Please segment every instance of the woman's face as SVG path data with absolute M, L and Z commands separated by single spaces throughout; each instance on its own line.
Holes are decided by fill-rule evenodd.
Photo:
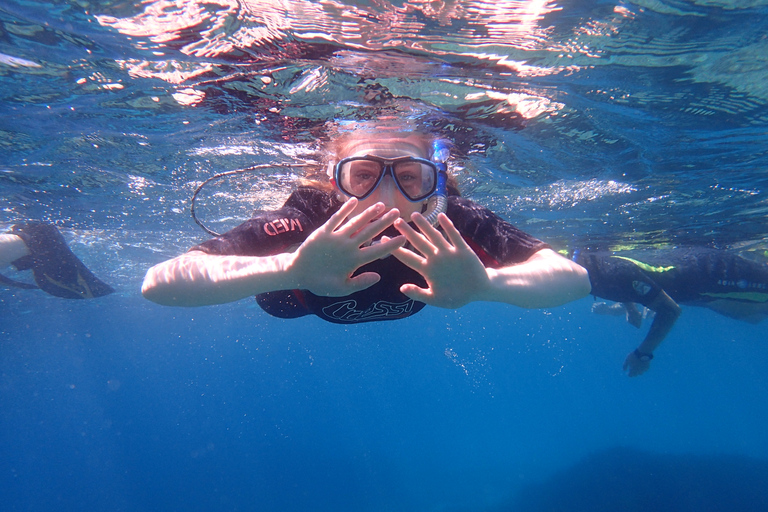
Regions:
M 352 215 L 356 215 L 378 202 L 382 202 L 386 207 L 387 211 L 395 207 L 399 210 L 401 219 L 409 220 L 412 213 L 422 211 L 425 201 L 413 202 L 406 198 L 398 188 L 391 175 L 386 174 L 376 189 L 367 197 L 359 202 Z M 356 144 L 351 152 L 342 156 L 349 157 L 369 155 L 387 159 L 392 159 L 407 156 L 426 158 L 424 151 L 417 146 L 401 139 L 382 139 L 366 141 Z M 405 179 L 401 183 L 406 183 Z

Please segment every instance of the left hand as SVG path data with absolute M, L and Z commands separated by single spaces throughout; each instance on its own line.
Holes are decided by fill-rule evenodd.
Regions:
M 623 370 L 627 373 L 629 377 L 633 377 L 638 376 L 644 373 L 649 369 L 650 365 L 650 361 L 643 361 L 639 358 L 637 356 L 633 350 L 626 358 L 623 366 Z
M 410 298 L 434 306 L 452 309 L 460 307 L 476 299 L 490 284 L 486 268 L 449 219 L 444 213 L 438 215 L 439 226 L 445 231 L 445 236 L 433 226 L 419 213 L 415 213 L 410 217 L 421 233 L 416 231 L 402 219 L 398 219 L 394 224 L 396 228 L 420 254 L 405 248 L 400 248 L 391 253 L 400 261 L 423 276 L 427 282 L 428 288 L 421 288 L 414 284 L 403 284 L 399 290 Z

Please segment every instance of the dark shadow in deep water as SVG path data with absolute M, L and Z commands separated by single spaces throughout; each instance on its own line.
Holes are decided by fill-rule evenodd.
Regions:
M 506 509 L 530 512 L 554 511 L 563 512 L 587 512 L 616 511 L 627 512 L 652 511 L 697 512 L 768 511 L 768 461 L 739 456 L 727 455 L 720 456 L 672 455 L 655 454 L 626 448 L 614 448 L 592 454 L 571 468 L 563 471 L 542 483 L 529 486 L 521 490 Z

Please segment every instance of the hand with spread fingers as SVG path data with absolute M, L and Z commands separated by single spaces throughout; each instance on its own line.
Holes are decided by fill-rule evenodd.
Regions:
M 296 251 L 290 267 L 296 277 L 297 285 L 318 295 L 327 296 L 343 296 L 369 287 L 379 281 L 380 276 L 373 272 L 364 272 L 357 276 L 351 277 L 356 270 L 366 264 L 390 254 L 405 243 L 405 237 L 400 236 L 372 245 L 367 245 L 371 240 L 391 225 L 400 216 L 397 208 L 386 211 L 384 203 L 376 203 L 354 217 L 348 218 L 358 204 L 358 200 L 352 197 L 323 225 L 311 234 Z
M 401 292 L 410 298 L 435 306 L 454 309 L 476 300 L 489 285 L 489 278 L 484 265 L 462 237 L 449 218 L 443 212 L 438 217 L 438 222 L 445 235 L 433 226 L 419 213 L 414 213 L 411 218 L 420 231 L 416 231 L 402 219 L 396 221 L 395 226 L 418 253 L 405 248 L 394 250 L 393 255 L 404 264 L 421 274 L 427 280 L 428 288 L 424 289 L 412 284 L 406 284 L 400 287 Z

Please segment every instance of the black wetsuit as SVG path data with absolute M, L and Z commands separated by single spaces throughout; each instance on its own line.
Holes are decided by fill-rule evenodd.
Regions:
M 380 281 L 367 289 L 342 297 L 326 297 L 316 295 L 307 290 L 286 290 L 263 293 L 256 297 L 259 304 L 265 311 L 277 317 L 292 318 L 313 314 L 331 322 L 347 324 L 404 318 L 420 311 L 426 304 L 408 298 L 399 291 L 400 286 L 409 282 L 425 288 L 426 283 L 422 276 L 394 258 L 390 256 L 362 266 L 356 273 L 375 272 L 381 276 Z M 293 193 L 280 210 L 269 212 L 259 212 L 253 218 L 221 236 L 196 246 L 191 249 L 218 255 L 266 256 L 291 251 L 300 244 L 315 230 L 325 223 L 341 206 L 334 194 L 304 186 Z M 509 224 L 487 209 L 459 196 L 449 196 L 446 214 L 486 266 L 495 268 L 523 262 L 548 245 Z M 384 233 L 394 236 L 397 232 Z
M 634 302 L 648 307 L 663 289 L 675 302 L 690 305 L 704 305 L 708 302 L 722 299 L 752 303 L 768 301 L 768 266 L 744 258 L 738 255 L 721 250 L 699 247 L 689 247 L 666 250 L 619 253 L 579 251 L 573 260 L 587 269 L 592 287 L 592 295 L 617 302 Z

